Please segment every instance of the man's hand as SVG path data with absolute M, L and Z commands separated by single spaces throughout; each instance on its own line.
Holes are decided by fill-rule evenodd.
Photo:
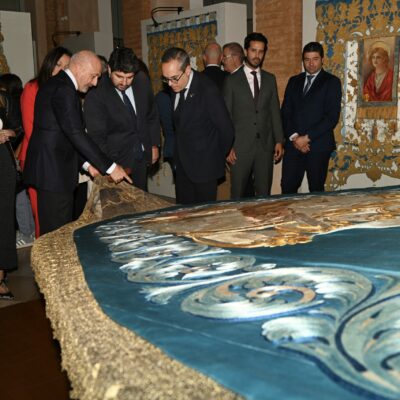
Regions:
M 274 160 L 276 164 L 280 162 L 283 156 L 284 152 L 283 144 L 281 143 L 276 143 L 275 147 L 274 156 Z
M 122 167 L 120 165 L 116 165 L 115 169 L 113 171 L 110 175 L 110 176 L 112 179 L 116 184 L 120 183 L 124 179 L 131 184 L 133 184 L 132 180 Z
M 237 159 L 235 150 L 232 148 L 229 153 L 227 157 L 226 158 L 227 162 L 232 165 L 234 165 Z
M 158 146 L 152 146 L 152 165 L 156 163 L 159 158 L 159 150 Z
M 307 134 L 303 136 L 298 136 L 293 142 L 293 143 L 297 150 L 301 151 L 302 153 L 306 153 L 310 151 L 310 144 L 309 146 L 310 140 Z
M 0 130 L 0 144 L 4 144 L 5 142 L 9 141 L 10 137 L 15 137 L 15 133 L 13 130 L 7 129 L 2 129 L 4 130 Z
M 100 175 L 100 173 L 96 168 L 91 165 L 89 165 L 87 171 L 91 176 L 91 177 L 95 178 L 96 176 Z

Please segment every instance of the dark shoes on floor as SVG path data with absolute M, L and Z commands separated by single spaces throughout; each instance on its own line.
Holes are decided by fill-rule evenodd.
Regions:
M 0 300 L 12 300 L 14 299 L 14 295 L 12 293 L 8 288 L 6 284 L 4 279 L 3 279 L 1 280 L 0 281 L 0 290 L 1 288 L 0 295 Z

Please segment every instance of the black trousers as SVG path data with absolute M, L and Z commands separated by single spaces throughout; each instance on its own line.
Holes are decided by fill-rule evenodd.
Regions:
M 87 182 L 81 182 L 83 183 L 79 183 L 74 192 L 74 205 L 73 216 L 73 220 L 77 220 L 79 218 L 83 211 L 86 205 L 87 200 L 87 196 L 88 186 Z
M 74 193 L 58 193 L 37 189 L 38 207 L 38 213 L 40 228 L 40 235 L 46 234 L 59 228 L 73 220 L 74 200 Z
M 281 186 L 283 194 L 288 194 L 297 193 L 306 172 L 310 192 L 323 192 L 331 153 L 331 151 L 311 152 L 303 154 L 299 151 L 289 151 L 283 156 L 282 175 Z
M 145 158 L 143 156 L 143 159 L 139 160 L 134 160 L 132 167 L 132 172 L 130 175 L 132 179 L 133 183 L 134 186 L 145 191 L 147 191 L 147 163 Z
M 186 174 L 179 160 L 177 160 L 176 165 L 176 177 L 175 181 L 176 193 L 176 200 L 177 204 L 191 204 L 215 201 L 217 197 L 217 179 L 213 179 L 209 181 L 202 183 L 196 183 L 191 180 Z

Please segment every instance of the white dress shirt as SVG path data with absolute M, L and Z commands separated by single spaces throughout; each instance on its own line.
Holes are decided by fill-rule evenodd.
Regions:
M 258 68 L 255 70 L 251 69 L 247 64 L 244 64 L 244 72 L 248 81 L 253 97 L 254 97 L 254 77 L 252 73 L 254 71 L 256 71 L 257 75 L 258 83 L 259 88 L 261 89 L 261 70 L 262 69 Z
M 194 75 L 192 70 L 191 70 L 188 82 L 184 89 L 182 89 L 182 90 L 186 89 L 184 95 L 186 100 L 190 87 L 191 84 L 193 79 L 193 75 Z M 175 98 L 174 106 L 174 110 L 177 108 L 180 96 L 176 95 Z
M 78 84 L 76 79 L 72 72 L 68 69 L 66 69 L 65 72 L 69 77 L 73 83 L 76 90 L 78 90 Z M 114 163 L 107 169 L 106 173 L 109 174 L 111 174 L 114 170 L 116 167 L 116 163 Z M 83 170 L 88 171 L 89 167 L 91 164 L 87 161 L 86 160 L 82 166 L 82 168 Z

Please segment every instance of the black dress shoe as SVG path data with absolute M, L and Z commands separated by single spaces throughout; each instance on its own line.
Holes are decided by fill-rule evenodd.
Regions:
M 5 281 L 3 278 L 0 282 L 0 286 L 4 288 L 7 288 L 7 292 L 3 293 L 0 293 L 0 300 L 13 300 L 14 298 L 14 297 L 13 293 L 9 290 L 8 289 L 5 283 Z

